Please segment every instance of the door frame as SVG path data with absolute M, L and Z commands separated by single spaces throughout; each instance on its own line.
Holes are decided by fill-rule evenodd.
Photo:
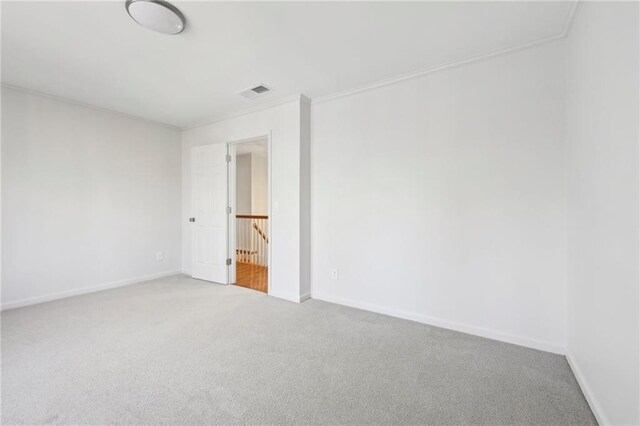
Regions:
M 232 208 L 227 221 L 228 227 L 228 252 L 231 259 L 231 265 L 228 267 L 227 280 L 229 284 L 235 284 L 236 280 L 236 216 L 237 212 L 236 207 L 236 145 L 243 143 L 267 139 L 267 181 L 268 225 L 269 235 L 267 271 L 268 275 L 267 280 L 267 294 L 271 294 L 272 270 L 272 251 L 273 238 L 272 215 L 272 153 L 271 148 L 272 138 L 271 131 L 267 131 L 269 133 L 244 139 L 227 142 L 227 153 L 232 157 L 227 168 L 228 196 L 227 204 Z

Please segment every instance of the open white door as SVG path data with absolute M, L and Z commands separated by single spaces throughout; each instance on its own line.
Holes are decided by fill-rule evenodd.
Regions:
M 216 144 L 193 147 L 191 151 L 191 161 L 192 215 L 190 219 L 192 228 L 192 277 L 223 284 L 228 284 L 228 226 L 227 201 L 228 197 L 227 144 Z

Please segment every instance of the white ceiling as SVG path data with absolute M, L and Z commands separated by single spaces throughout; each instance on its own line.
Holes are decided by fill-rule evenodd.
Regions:
M 170 36 L 143 29 L 129 18 L 122 2 L 2 2 L 2 82 L 8 84 L 182 127 L 193 125 L 230 113 L 301 93 L 313 99 L 405 74 L 528 43 L 561 34 L 571 8 L 571 2 L 279 2 L 173 2 L 186 15 L 187 27 L 182 34 Z M 274 89 L 272 93 L 254 100 L 244 99 L 236 93 L 257 83 L 263 83 Z

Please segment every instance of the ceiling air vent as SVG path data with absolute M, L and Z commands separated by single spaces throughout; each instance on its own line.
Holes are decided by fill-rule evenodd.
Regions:
M 257 86 L 246 89 L 238 93 L 241 95 L 246 98 L 251 99 L 253 99 L 257 97 L 268 93 L 272 91 L 270 88 L 263 84 L 262 84 L 257 85 Z

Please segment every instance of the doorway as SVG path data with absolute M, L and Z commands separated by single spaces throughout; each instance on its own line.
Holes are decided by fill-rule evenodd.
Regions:
M 230 252 L 234 255 L 229 273 L 230 283 L 268 294 L 269 279 L 270 241 L 269 200 L 269 145 L 267 137 L 232 143 L 229 146 L 231 165 L 229 169 L 229 192 L 230 204 L 234 213 L 230 216 L 229 226 L 231 248 Z

